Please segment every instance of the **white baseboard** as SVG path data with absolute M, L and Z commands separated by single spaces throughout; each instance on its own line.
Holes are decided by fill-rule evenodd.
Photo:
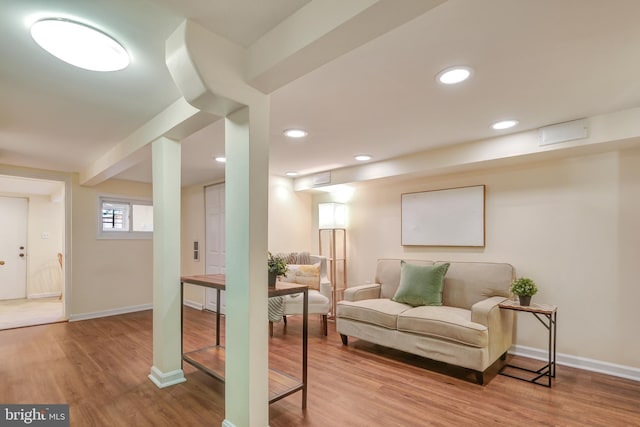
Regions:
M 204 305 L 200 303 L 190 300 L 185 299 L 183 303 L 184 305 L 201 311 L 204 309 Z
M 615 364 L 561 353 L 556 353 L 556 361 L 557 365 L 567 366 L 585 370 L 633 380 L 640 381 L 640 369 L 628 366 Z M 542 350 L 525 346 L 514 345 L 508 353 L 543 361 L 548 361 L 548 354 L 546 350 Z
M 164 373 L 154 366 L 152 366 L 150 370 L 148 377 L 157 387 L 162 388 L 168 387 L 177 384 L 187 381 L 181 368 L 170 372 Z
M 62 296 L 60 291 L 56 291 L 54 292 L 47 292 L 35 294 L 30 294 L 26 297 L 29 299 L 49 298 L 54 297 L 58 297 Z
M 73 314 L 69 316 L 69 322 L 78 321 L 92 319 L 135 312 L 149 310 L 153 309 L 153 303 L 131 306 L 121 308 L 102 311 L 89 313 L 79 314 Z
M 226 419 L 224 419 L 222 425 L 222 427 L 237 427 L 233 423 Z

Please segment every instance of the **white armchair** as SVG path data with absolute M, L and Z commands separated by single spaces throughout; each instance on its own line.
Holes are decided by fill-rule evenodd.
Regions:
M 319 283 L 316 275 L 310 276 L 305 274 L 301 274 L 299 265 L 293 264 L 288 264 L 289 270 L 287 274 L 282 280 L 309 285 L 308 298 L 308 311 L 309 315 L 322 315 L 322 329 L 325 336 L 327 335 L 327 317 L 331 309 L 331 302 L 332 288 L 331 283 L 328 277 L 327 258 L 323 256 L 310 255 L 310 265 L 319 264 Z M 287 316 L 292 315 L 303 315 L 303 294 L 284 295 L 283 312 L 283 319 L 285 326 L 287 323 Z M 273 334 L 273 325 L 270 321 L 270 333 Z

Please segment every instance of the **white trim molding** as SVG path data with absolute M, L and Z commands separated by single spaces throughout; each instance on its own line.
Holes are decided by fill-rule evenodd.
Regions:
M 204 310 L 204 304 L 191 300 L 185 299 L 183 303 L 185 306 L 193 308 L 201 311 Z
M 556 353 L 556 361 L 557 365 L 566 366 L 628 379 L 638 381 L 640 381 L 640 369 L 628 366 L 622 365 L 560 353 Z M 548 353 L 546 349 L 544 350 L 525 346 L 515 345 L 508 351 L 511 354 L 543 361 L 548 361 Z
M 145 304 L 133 306 L 123 307 L 121 308 L 81 314 L 73 314 L 68 317 L 70 322 L 104 317 L 123 314 L 131 313 L 141 311 L 149 310 L 153 309 L 153 303 L 148 303 L 150 304 Z
M 158 388 L 163 388 L 167 387 L 187 381 L 181 368 L 170 372 L 164 373 L 154 366 L 152 366 L 150 370 L 148 377 Z
M 46 292 L 34 294 L 31 294 L 27 295 L 28 300 L 29 299 L 38 299 L 45 298 L 60 297 L 61 295 L 61 291 L 55 291 L 53 292 Z
M 226 419 L 224 419 L 222 425 L 222 427 L 237 427 L 233 423 Z

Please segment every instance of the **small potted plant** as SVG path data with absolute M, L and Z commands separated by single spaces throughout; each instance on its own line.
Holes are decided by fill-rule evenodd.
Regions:
M 288 269 L 286 262 L 284 258 L 276 255 L 274 256 L 270 251 L 268 254 L 268 287 L 274 287 L 276 283 L 276 277 L 284 275 L 287 273 Z
M 531 297 L 536 294 L 538 290 L 537 287 L 532 279 L 525 277 L 521 277 L 513 281 L 510 290 L 511 292 L 519 297 L 519 301 L 521 306 L 530 306 Z

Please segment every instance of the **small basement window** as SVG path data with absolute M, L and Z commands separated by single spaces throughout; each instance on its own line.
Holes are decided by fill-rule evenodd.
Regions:
M 98 238 L 109 239 L 152 238 L 153 226 L 153 206 L 151 201 L 139 200 L 123 199 L 112 197 L 99 197 L 99 219 Z

